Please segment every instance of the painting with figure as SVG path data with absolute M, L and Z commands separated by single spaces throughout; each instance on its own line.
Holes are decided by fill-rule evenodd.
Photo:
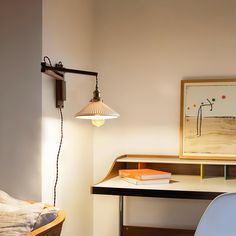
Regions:
M 182 81 L 181 96 L 181 157 L 212 159 L 236 159 L 236 80 L 232 79 L 226 80 L 196 80 L 198 81 L 190 80 Z

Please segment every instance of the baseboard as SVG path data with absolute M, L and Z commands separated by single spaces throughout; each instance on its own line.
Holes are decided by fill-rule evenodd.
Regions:
M 144 227 L 128 226 L 124 226 L 123 229 L 123 236 L 163 236 L 194 236 L 194 230 L 178 229 L 157 228 Z

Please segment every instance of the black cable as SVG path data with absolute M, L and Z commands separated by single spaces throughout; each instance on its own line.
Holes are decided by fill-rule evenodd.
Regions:
M 59 174 L 59 160 L 60 154 L 63 138 L 63 118 L 62 107 L 59 107 L 60 116 L 61 122 L 61 132 L 60 141 L 57 154 L 56 163 L 56 177 L 54 187 L 54 207 L 56 204 L 57 190 L 57 186 Z M 51 67 L 52 67 L 52 64 L 50 58 L 48 56 L 44 56 L 43 60 L 44 60 L 45 64 L 46 63 L 46 59 Z M 58 67 L 63 67 L 61 60 L 58 64 L 60 66 Z M 63 77 L 64 79 L 64 75 L 60 73 L 56 72 L 54 73 L 56 73 Z
M 48 56 L 44 56 L 44 58 L 43 59 L 45 63 L 47 59 L 48 61 L 50 66 L 52 67 L 52 64 L 50 58 Z
M 59 158 L 62 144 L 63 138 L 63 116 L 62 109 L 60 106 L 59 111 L 60 111 L 61 125 L 61 136 L 58 150 L 56 164 L 56 178 L 54 188 L 54 207 L 56 204 L 56 199 L 57 187 L 59 172 Z

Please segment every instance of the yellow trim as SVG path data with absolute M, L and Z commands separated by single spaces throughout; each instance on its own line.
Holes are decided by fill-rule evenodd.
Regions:
M 204 167 L 202 163 L 200 166 L 200 174 L 201 178 L 204 178 Z

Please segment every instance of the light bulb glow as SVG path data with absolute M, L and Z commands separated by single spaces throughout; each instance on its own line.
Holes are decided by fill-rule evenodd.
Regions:
M 103 126 L 105 122 L 104 119 L 92 119 L 91 121 L 94 126 L 99 127 Z

